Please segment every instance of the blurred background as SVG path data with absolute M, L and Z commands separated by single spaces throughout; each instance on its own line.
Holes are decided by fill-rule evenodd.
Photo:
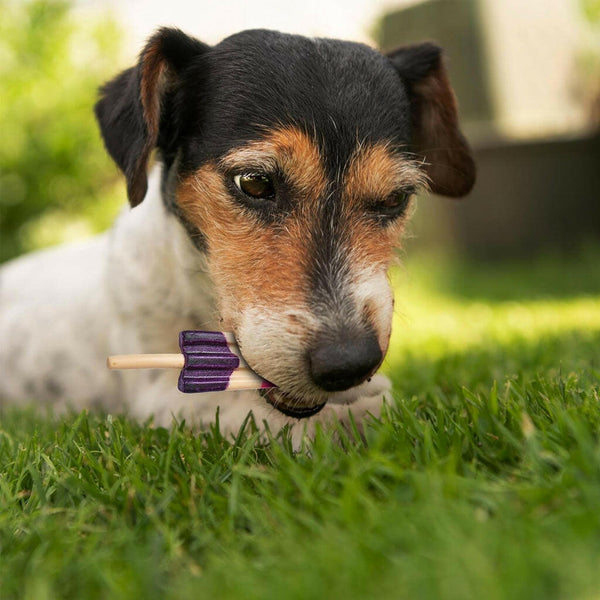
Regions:
M 451 78 L 458 97 L 463 127 L 475 150 L 480 174 L 473 195 L 459 202 L 432 197 L 420 199 L 408 246 L 482 260 L 531 257 L 549 253 L 576 255 L 582 248 L 597 247 L 600 231 L 600 0 L 430 0 L 426 1 L 342 0 L 306 0 L 301 3 L 268 0 L 212 2 L 117 0 L 0 0 L 0 132 L 0 261 L 7 260 L 27 251 L 91 235 L 108 227 L 125 200 L 125 184 L 103 149 L 92 111 L 98 86 L 134 61 L 145 40 L 159 25 L 175 25 L 211 44 L 243 28 L 264 27 L 311 35 L 353 39 L 388 50 L 401 44 L 433 38 L 446 49 Z

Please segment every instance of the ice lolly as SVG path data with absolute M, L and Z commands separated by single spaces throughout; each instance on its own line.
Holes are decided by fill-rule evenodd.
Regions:
M 234 337 L 231 333 L 190 330 L 186 330 L 179 333 L 179 344 L 182 354 L 146 354 L 109 356 L 107 360 L 108 369 L 173 368 L 181 369 L 178 382 L 178 389 L 185 393 L 216 391 L 272 388 L 276 386 L 261 377 L 251 370 L 242 357 Z

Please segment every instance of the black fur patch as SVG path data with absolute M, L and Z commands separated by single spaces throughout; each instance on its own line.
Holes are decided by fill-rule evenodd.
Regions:
M 334 184 L 340 180 L 346 164 L 359 143 L 374 143 L 384 140 L 394 149 L 410 150 L 415 120 L 412 88 L 416 82 L 440 69 L 440 49 L 432 44 L 413 45 L 395 53 L 389 58 L 362 44 L 328 39 L 315 39 L 263 30 L 245 31 L 227 38 L 214 47 L 209 47 L 175 29 L 161 29 L 153 36 L 142 53 L 138 65 L 122 73 L 103 87 L 96 112 L 108 151 L 126 175 L 131 204 L 140 202 L 146 189 L 146 170 L 151 147 L 156 146 L 165 165 L 164 180 L 188 176 L 209 160 L 217 160 L 230 150 L 262 137 L 275 128 L 288 125 L 299 128 L 316 141 L 324 158 L 327 177 Z M 182 222 L 199 248 L 204 247 L 202 237 L 181 214 L 169 187 L 163 187 L 166 205 Z M 331 197 L 323 205 L 323 219 L 326 224 L 336 218 Z M 317 232 L 319 252 L 332 255 L 334 248 L 320 244 L 327 236 Z M 160 115 L 148 114 L 148 106 L 159 107 Z M 151 131 L 155 122 L 159 123 L 158 132 Z
M 262 30 L 251 30 L 231 36 L 204 54 L 188 71 L 188 83 L 182 87 L 181 109 L 186 126 L 180 141 L 183 152 L 182 169 L 191 172 L 207 160 L 218 158 L 231 149 L 258 138 L 276 127 L 288 125 L 296 126 L 315 139 L 321 148 L 330 178 L 338 177 L 359 140 L 366 141 L 388 140 L 402 146 L 410 142 L 410 109 L 405 89 L 390 61 L 379 53 L 361 44 L 323 39 L 312 39 Z

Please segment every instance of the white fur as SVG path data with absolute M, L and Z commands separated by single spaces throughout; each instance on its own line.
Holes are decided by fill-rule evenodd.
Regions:
M 370 267 L 362 268 L 353 268 L 353 277 L 351 289 L 351 296 L 357 309 L 357 314 L 361 314 L 363 308 L 368 304 L 372 306 L 374 314 L 374 328 L 378 335 L 378 341 L 384 355 L 387 351 L 391 331 L 394 303 L 393 291 L 386 272 L 381 266 L 377 271 Z
M 218 406 L 222 431 L 235 434 L 251 410 L 259 426 L 265 419 L 273 433 L 285 425 L 294 425 L 293 436 L 297 445 L 304 432 L 313 430 L 316 423 L 330 421 L 334 416 L 344 421 L 350 408 L 359 422 L 367 412 L 377 414 L 389 385 L 386 378 L 377 375 L 368 383 L 342 393 L 331 395 L 328 404 L 318 415 L 301 421 L 285 416 L 265 402 L 257 392 L 182 394 L 176 389 L 177 373 L 172 371 L 110 372 L 104 366 L 108 354 L 177 352 L 178 332 L 183 329 L 220 329 L 212 289 L 203 255 L 194 246 L 179 221 L 165 209 L 160 193 L 159 173 L 157 168 L 150 179 L 148 196 L 138 207 L 124 212 L 110 231 L 89 241 L 25 256 L 6 265 L 0 271 L 0 402 L 24 403 L 29 402 L 45 403 L 60 408 L 71 406 L 76 409 L 97 406 L 109 411 L 125 411 L 142 420 L 153 414 L 156 424 L 168 425 L 174 416 L 194 425 L 206 425 L 214 421 Z M 271 341 L 271 334 L 258 323 L 246 327 L 244 336 L 264 336 L 265 344 Z M 285 341 L 294 344 L 293 335 Z

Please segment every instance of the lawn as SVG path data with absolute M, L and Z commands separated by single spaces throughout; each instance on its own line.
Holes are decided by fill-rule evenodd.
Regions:
M 0 598 L 49 598 L 258 598 L 393 598 L 593 600 L 600 596 L 600 251 L 592 249 L 575 259 L 541 259 L 525 264 L 475 265 L 438 257 L 412 258 L 392 274 L 397 293 L 394 339 L 385 366 L 395 385 L 395 400 L 381 420 L 370 423 L 364 441 L 352 441 L 340 431 L 341 443 L 332 442 L 332 431 L 322 431 L 304 452 L 293 454 L 284 434 L 269 444 L 262 443 L 250 425 L 235 441 L 222 439 L 217 430 L 194 436 L 181 424 L 167 430 L 109 415 L 79 414 L 61 418 L 5 408 L 0 421 Z

